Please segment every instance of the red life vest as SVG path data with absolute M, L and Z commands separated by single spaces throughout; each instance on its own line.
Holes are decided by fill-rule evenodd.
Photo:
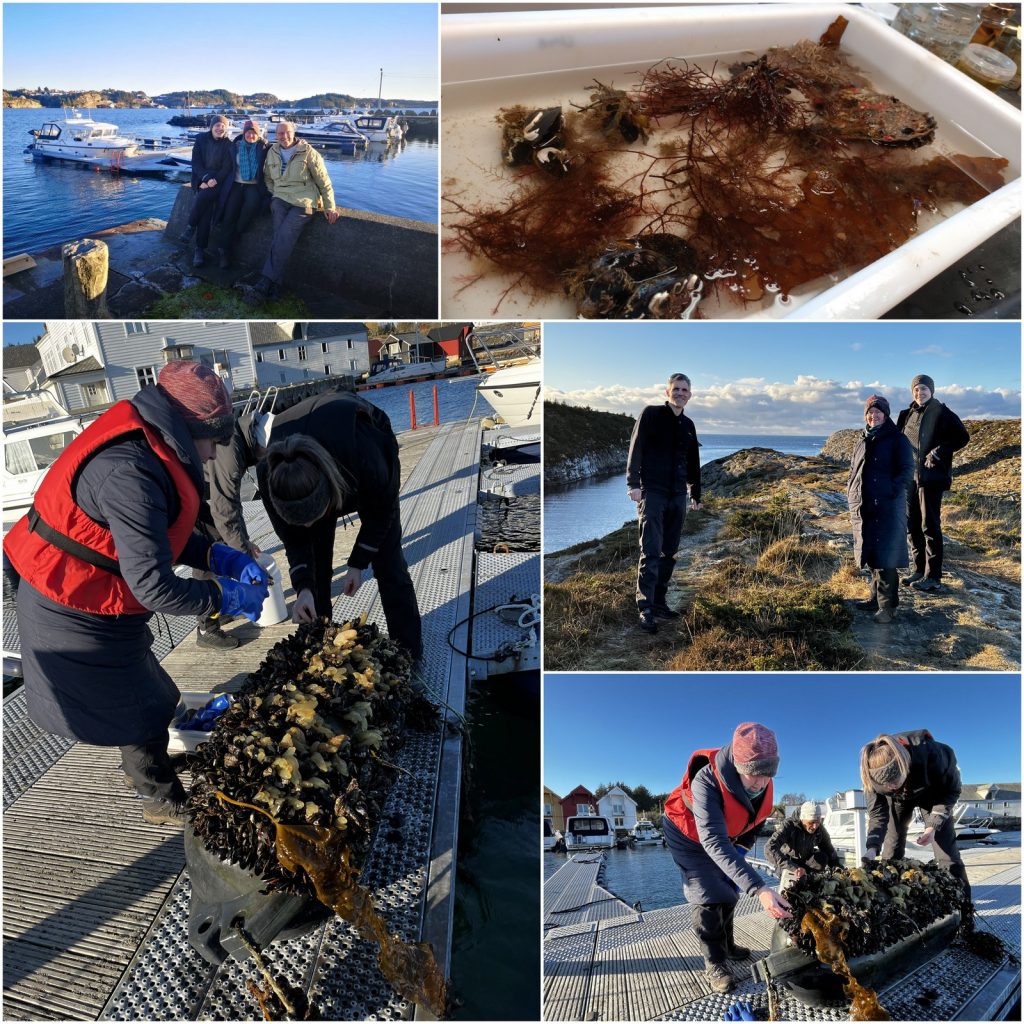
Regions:
M 665 805 L 665 813 L 684 835 L 695 842 L 700 842 L 692 809 L 691 782 L 696 775 L 705 765 L 710 764 L 717 780 L 723 799 L 725 820 L 729 839 L 734 840 L 765 820 L 772 810 L 773 786 L 770 780 L 765 792 L 760 799 L 759 809 L 752 814 L 747 807 L 730 792 L 720 774 L 716 762 L 716 756 L 721 748 L 710 748 L 696 751 L 691 755 L 682 782 L 670 795 Z
M 116 548 L 110 530 L 90 518 L 73 500 L 73 487 L 86 461 L 101 448 L 140 431 L 151 449 L 161 459 L 177 490 L 182 508 L 167 530 L 173 559 L 178 559 L 195 527 L 201 497 L 188 471 L 158 431 L 145 422 L 130 402 L 121 400 L 73 440 L 46 473 L 34 497 L 32 511 L 17 522 L 4 541 L 4 550 L 20 576 L 46 597 L 66 607 L 91 613 L 110 615 L 147 613 L 118 572 Z M 41 528 L 64 536 L 60 542 L 84 548 L 81 558 L 39 535 L 36 517 L 41 521 Z

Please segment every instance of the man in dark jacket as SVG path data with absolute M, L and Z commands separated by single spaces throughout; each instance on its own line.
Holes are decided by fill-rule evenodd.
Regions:
M 871 593 L 867 600 L 857 604 L 859 608 L 875 611 L 874 620 L 881 624 L 891 623 L 899 601 L 898 568 L 908 566 L 906 535 L 906 490 L 912 480 L 913 468 L 910 445 L 893 424 L 888 401 L 880 395 L 870 395 L 865 404 L 865 428 L 852 456 L 848 484 L 848 502 L 854 541 L 854 564 L 872 569 Z
M 683 411 L 691 396 L 691 382 L 685 374 L 677 373 L 669 378 L 665 403 L 645 407 L 634 426 L 627 461 L 627 488 L 630 499 L 638 504 L 641 552 L 638 567 L 636 593 L 640 628 L 649 634 L 657 631 L 656 618 L 676 619 L 680 613 L 667 606 L 667 592 L 687 511 L 687 488 L 692 509 L 701 509 L 701 487 L 699 445 L 694 424 Z
M 118 402 L 74 440 L 49 469 L 34 497 L 33 509 L 8 533 L 3 549 L 20 576 L 17 605 L 27 703 L 31 719 L 43 730 L 90 744 L 120 747 L 124 771 L 143 799 L 143 818 L 150 823 L 183 824 L 185 793 L 167 755 L 168 728 L 180 695 L 177 686 L 152 654 L 149 621 L 153 614 L 243 614 L 255 621 L 267 595 L 267 574 L 244 553 L 209 541 L 193 531 L 202 497 L 202 463 L 213 458 L 215 444 L 228 438 L 232 422 L 230 401 L 220 377 L 199 363 L 172 362 L 162 370 L 157 385 L 145 387 L 130 401 Z M 175 562 L 214 571 L 215 580 L 181 579 L 172 571 Z
M 970 437 L 960 418 L 934 397 L 934 380 L 927 375 L 919 374 L 912 381 L 913 400 L 909 408 L 900 412 L 897 425 L 909 441 L 913 452 L 914 480 L 907 497 L 908 538 L 913 556 L 914 572 L 901 580 L 904 585 L 926 593 L 940 587 L 943 557 L 943 542 L 941 526 L 941 506 L 943 493 L 952 487 L 952 455 L 968 444 Z
M 883 734 L 861 749 L 861 773 L 868 809 L 867 857 L 872 860 L 880 855 L 884 859 L 904 857 L 908 829 L 915 807 L 924 811 L 925 830 L 914 841 L 921 846 L 931 845 L 936 863 L 961 881 L 966 893 L 965 910 L 969 915 L 971 891 L 963 861 L 957 847 L 953 811 L 961 792 L 961 780 L 954 749 L 935 740 L 927 729 L 893 734 Z
M 736 726 L 730 745 L 696 751 L 691 755 L 682 782 L 668 797 L 662 822 L 664 839 L 683 876 L 685 898 L 692 907 L 692 922 L 703 953 L 708 983 L 714 991 L 724 993 L 734 988 L 734 981 L 725 961 L 746 958 L 751 951 L 734 943 L 733 920 L 739 891 L 757 898 L 765 912 L 775 919 L 790 918 L 789 904 L 745 862 L 745 853 L 753 846 L 761 824 L 770 814 L 772 806 L 772 777 L 776 774 L 779 760 L 775 734 L 762 724 L 749 722 Z
M 346 494 L 340 507 L 328 500 L 328 488 L 309 494 L 307 500 L 288 502 L 287 511 L 273 487 L 273 473 L 266 458 L 257 463 L 259 490 L 271 521 L 285 548 L 292 585 L 297 594 L 293 617 L 297 622 L 332 614 L 331 586 L 334 567 L 334 543 L 338 517 L 359 513 L 359 529 L 349 557 L 343 592 L 350 597 L 361 585 L 364 571 L 372 565 L 390 637 L 404 644 L 415 661 L 422 656 L 421 620 L 414 588 L 403 552 L 399 497 L 401 479 L 398 444 L 386 414 L 356 394 L 325 391 L 275 415 L 271 434 L 272 450 L 296 437 L 311 438 L 325 451 L 345 484 Z
M 196 268 L 205 264 L 205 250 L 209 242 L 211 227 L 221 193 L 228 185 L 234 174 L 234 152 L 228 135 L 229 119 L 223 115 L 217 115 L 211 122 L 210 131 L 199 134 L 193 146 L 191 170 L 191 185 L 194 197 L 187 228 L 180 236 L 180 241 L 187 242 L 195 236 L 196 242 L 192 263 Z
M 774 832 L 765 845 L 765 857 L 780 873 L 780 891 L 784 891 L 794 881 L 802 877 L 808 872 L 820 872 L 830 867 L 840 867 L 840 860 L 832 844 L 831 839 L 821 820 L 821 814 L 817 804 L 806 800 L 800 807 L 798 816 L 787 820 Z

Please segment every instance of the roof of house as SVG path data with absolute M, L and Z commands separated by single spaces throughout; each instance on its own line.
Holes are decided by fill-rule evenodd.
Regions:
M 28 368 L 40 362 L 41 358 L 35 344 L 28 343 L 24 344 L 8 345 L 3 347 L 3 365 L 5 369 L 11 369 Z
M 472 331 L 474 326 L 473 322 L 457 322 L 459 323 L 443 324 L 431 329 L 427 334 L 429 338 L 435 341 L 452 340 L 460 337 L 464 331 Z
M 543 788 L 544 794 L 550 794 L 554 797 L 557 802 L 560 802 L 562 799 L 554 790 L 549 787 L 545 785 Z
M 605 799 L 605 797 L 613 795 L 620 795 L 624 797 L 635 805 L 636 801 L 631 796 L 618 786 L 612 786 L 601 799 Z
M 342 335 L 361 333 L 367 334 L 366 324 L 359 322 L 311 322 L 306 325 L 306 337 L 310 340 L 325 339 Z
M 963 785 L 961 789 L 960 800 L 985 800 L 998 798 L 1011 799 L 1015 795 L 1019 800 L 1021 789 L 1021 783 L 987 783 Z
M 59 377 L 69 377 L 81 373 L 92 372 L 105 369 L 103 366 L 94 356 L 90 355 L 84 359 L 62 369 L 48 375 L 51 379 Z
M 283 342 L 290 342 L 292 338 L 290 332 L 276 322 L 255 322 L 250 324 L 251 339 L 254 346 L 274 344 L 279 345 Z

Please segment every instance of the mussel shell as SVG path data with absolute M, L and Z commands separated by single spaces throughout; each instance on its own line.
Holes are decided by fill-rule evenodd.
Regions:
M 522 129 L 522 138 L 536 148 L 554 145 L 557 136 L 561 134 L 564 125 L 564 121 L 561 106 L 532 111 Z

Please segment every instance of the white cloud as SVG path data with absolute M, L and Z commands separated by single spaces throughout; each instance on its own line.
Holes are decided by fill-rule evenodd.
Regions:
M 874 392 L 888 398 L 894 414 L 911 402 L 909 387 L 885 382 L 840 381 L 800 375 L 794 381 L 770 381 L 764 378 L 746 378 L 704 388 L 695 383 L 694 394 L 686 410 L 703 433 L 824 434 L 861 424 L 865 399 Z M 574 391 L 546 388 L 545 398 L 606 411 L 638 415 L 643 406 L 664 401 L 664 385 L 654 384 L 643 388 L 612 385 Z M 1021 392 L 1002 388 L 995 389 L 955 384 L 938 387 L 937 396 L 962 418 L 1001 418 L 1021 416 Z
M 936 356 L 942 358 L 950 358 L 955 354 L 937 345 L 932 345 L 919 349 L 913 350 L 912 354 L 917 355 L 927 355 Z

